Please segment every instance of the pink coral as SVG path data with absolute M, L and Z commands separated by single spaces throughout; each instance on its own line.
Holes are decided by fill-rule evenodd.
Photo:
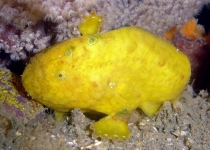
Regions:
M 175 25 L 179 25 L 193 17 L 200 10 L 202 5 L 206 4 L 209 0 L 188 0 L 184 1 L 180 0 L 167 1 L 159 0 L 152 1 L 142 0 L 109 0 L 105 1 L 101 0 L 57 0 L 2 0 L 0 3 L 0 45 L 2 50 L 11 55 L 11 60 L 17 60 L 24 59 L 28 57 L 27 53 L 36 53 L 50 45 L 52 40 L 49 38 L 55 35 L 56 39 L 54 42 L 81 35 L 78 29 L 78 25 L 83 21 L 83 17 L 89 15 L 92 11 L 102 16 L 103 18 L 103 23 L 102 32 L 108 31 L 114 29 L 124 26 L 133 25 L 142 27 L 152 32 L 161 36 L 164 32 Z M 42 26 L 40 26 L 39 22 L 42 22 Z M 43 30 L 44 28 L 48 30 Z

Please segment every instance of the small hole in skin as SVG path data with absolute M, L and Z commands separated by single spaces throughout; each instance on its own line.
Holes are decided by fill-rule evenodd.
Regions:
M 72 49 L 65 51 L 65 55 L 69 57 L 72 57 L 73 51 Z
M 67 73 L 63 72 L 61 72 L 56 75 L 56 76 L 59 80 L 63 80 L 67 77 Z
M 89 36 L 87 41 L 88 45 L 93 45 L 97 43 L 98 39 L 97 37 L 93 36 Z

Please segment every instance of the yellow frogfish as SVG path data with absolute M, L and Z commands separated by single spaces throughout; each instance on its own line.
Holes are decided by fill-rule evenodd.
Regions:
M 130 135 L 127 121 L 132 110 L 139 108 L 148 116 L 153 116 L 165 101 L 175 101 L 179 99 L 182 92 L 188 82 L 191 72 L 190 63 L 187 56 L 174 47 L 171 43 L 160 38 L 141 28 L 135 27 L 125 27 L 105 33 L 91 34 L 69 39 L 53 46 L 34 56 L 26 67 L 22 75 L 22 82 L 25 89 L 32 98 L 44 105 L 58 112 L 68 112 L 75 108 L 80 108 L 81 110 L 99 112 L 108 115 L 91 125 L 95 134 L 101 137 L 105 137 L 115 139 L 127 139 Z

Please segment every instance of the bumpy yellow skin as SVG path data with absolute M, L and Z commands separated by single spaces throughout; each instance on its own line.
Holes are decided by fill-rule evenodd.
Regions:
M 30 62 L 27 66 L 22 76 L 22 83 L 28 93 L 37 101 L 57 111 L 63 112 L 67 112 L 74 108 L 80 108 L 84 110 L 92 110 L 109 115 L 95 123 L 92 127 L 95 133 L 103 137 L 123 139 L 129 137 L 129 131 L 126 123 L 129 113 L 138 107 L 148 116 L 152 116 L 160 107 L 164 101 L 173 101 L 178 100 L 189 79 L 191 70 L 189 60 L 183 53 L 179 51 L 171 44 L 141 28 L 131 27 L 127 27 L 101 34 L 88 35 L 70 39 L 60 43 L 48 49 L 32 58 Z

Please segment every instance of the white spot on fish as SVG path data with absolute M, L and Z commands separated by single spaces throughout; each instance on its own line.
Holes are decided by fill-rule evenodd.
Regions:
M 109 88 L 114 88 L 114 87 L 116 83 L 114 82 L 110 82 L 109 86 L 111 87 Z

